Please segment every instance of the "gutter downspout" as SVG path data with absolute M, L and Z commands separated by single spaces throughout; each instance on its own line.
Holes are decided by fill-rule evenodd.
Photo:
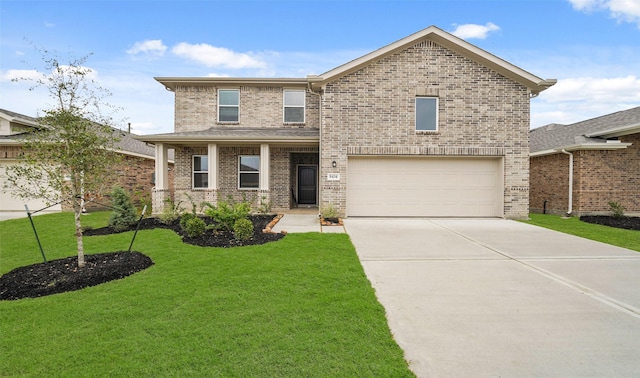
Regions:
M 574 163 L 573 162 L 574 156 L 571 152 L 567 152 L 564 148 L 560 151 L 564 154 L 570 155 L 569 156 L 569 177 L 568 188 L 569 186 L 568 193 L 568 208 L 567 215 L 571 215 L 572 211 L 573 189 L 573 167 Z

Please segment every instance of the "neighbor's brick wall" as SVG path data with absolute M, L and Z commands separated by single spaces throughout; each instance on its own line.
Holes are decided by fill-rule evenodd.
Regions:
M 120 186 L 128 192 L 135 206 L 140 207 L 151 204 L 151 196 L 152 190 L 155 185 L 153 182 L 153 175 L 155 171 L 155 160 L 127 155 L 124 155 L 122 161 L 117 165 L 111 168 L 109 175 L 105 185 L 105 195 L 97 200 L 101 204 L 86 203 L 87 210 L 106 208 L 102 204 L 109 205 L 111 204 L 109 193 L 115 186 Z M 169 164 L 169 184 L 173 184 L 173 164 Z M 153 209 L 148 209 L 146 214 L 150 214 Z
M 306 97 L 305 124 L 285 124 L 283 117 L 283 91 L 285 87 L 280 86 L 242 86 L 233 88 L 228 86 L 203 86 L 176 86 L 175 91 L 175 132 L 199 131 L 218 126 L 239 127 L 303 127 L 319 128 L 319 101 L 318 96 L 307 92 Z M 238 123 L 217 123 L 217 93 L 218 89 L 240 89 L 240 119 Z M 288 89 L 305 89 L 305 87 L 286 87 Z
M 640 134 L 629 135 L 618 138 L 623 142 L 633 144 L 627 148 L 622 150 L 596 151 L 576 151 L 574 160 L 576 180 L 575 195 L 577 199 L 576 209 L 577 214 L 602 213 L 610 212 L 609 201 L 615 201 L 623 205 L 627 212 L 640 212 Z
M 320 174 L 322 192 L 321 207 L 330 202 L 344 214 L 346 208 L 347 154 L 397 155 L 401 154 L 422 155 L 504 156 L 505 169 L 504 180 L 504 215 L 508 218 L 526 218 L 528 214 L 529 190 L 529 152 L 528 137 L 530 108 L 527 88 L 431 41 L 423 41 L 407 49 L 375 62 L 368 66 L 328 84 L 325 88 L 322 105 L 323 123 L 322 132 L 321 172 L 338 171 L 342 177 L 339 183 L 326 180 L 326 175 Z M 439 131 L 435 133 L 415 133 L 415 100 L 416 94 L 438 95 L 439 99 Z M 330 167 L 334 159 L 338 165 L 336 170 Z
M 627 148 L 620 150 L 586 150 L 573 152 L 574 156 L 573 201 L 573 215 L 598 214 L 610 212 L 609 201 L 615 201 L 621 203 L 625 208 L 627 212 L 640 212 L 640 134 L 620 137 L 620 141 L 633 144 Z M 547 213 L 560 214 L 566 214 L 568 207 L 568 178 L 569 156 L 565 154 L 555 154 L 546 156 L 531 158 L 531 211 L 542 212 L 544 200 L 547 200 Z
M 556 154 L 536 157 L 532 157 L 530 161 L 530 212 L 542 213 L 544 210 L 544 201 L 547 201 L 546 210 L 547 214 L 554 214 L 563 215 L 567 213 L 568 207 L 568 186 L 569 164 L 569 155 L 561 154 Z M 573 203 L 573 207 L 577 203 L 574 196 Z
M 128 155 L 122 155 L 123 159 L 120 163 L 112 167 L 105 183 L 102 196 L 96 199 L 97 203 L 87 203 L 86 208 L 89 210 L 102 209 L 111 204 L 109 194 L 113 187 L 119 186 L 126 190 L 130 195 L 136 206 L 141 206 L 151 203 L 151 193 L 154 186 L 152 180 L 152 176 L 155 171 L 155 160 Z M 17 146 L 0 146 L 0 159 L 10 159 L 14 160 L 19 157 L 23 147 Z M 173 183 L 173 164 L 169 164 L 169 180 L 170 188 Z M 71 210 L 71 206 L 63 205 L 63 210 Z

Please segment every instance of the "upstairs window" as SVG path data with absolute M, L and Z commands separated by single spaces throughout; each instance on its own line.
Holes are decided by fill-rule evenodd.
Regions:
M 208 188 L 208 155 L 193 155 L 193 171 L 192 175 L 193 188 Z
M 416 97 L 415 103 L 416 115 L 415 113 L 416 125 L 416 131 L 438 131 L 438 97 Z
M 305 123 L 305 104 L 306 94 L 304 90 L 284 90 L 284 123 Z
M 246 155 L 242 156 L 239 156 L 239 189 L 255 189 L 259 188 L 260 160 L 260 156 L 256 155 Z
M 218 122 L 231 122 L 235 123 L 239 122 L 239 109 L 240 91 L 236 89 L 220 89 L 218 92 Z

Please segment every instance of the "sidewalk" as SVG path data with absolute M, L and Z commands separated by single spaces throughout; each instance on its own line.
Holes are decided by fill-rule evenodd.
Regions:
M 317 214 L 285 214 L 273 228 L 272 231 L 278 233 L 285 230 L 288 233 L 303 233 L 310 232 L 333 233 L 345 233 L 344 226 L 320 226 L 320 220 Z

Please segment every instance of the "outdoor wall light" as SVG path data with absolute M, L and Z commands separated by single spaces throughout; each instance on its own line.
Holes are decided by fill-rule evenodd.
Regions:
M 337 167 L 337 163 L 334 159 L 334 161 L 332 161 L 332 167 L 335 168 Z

